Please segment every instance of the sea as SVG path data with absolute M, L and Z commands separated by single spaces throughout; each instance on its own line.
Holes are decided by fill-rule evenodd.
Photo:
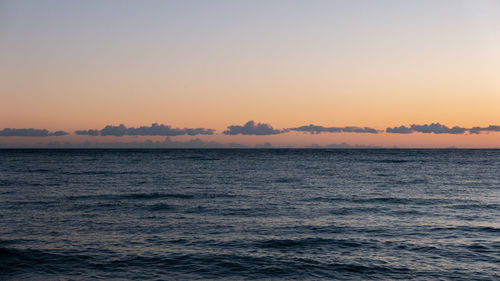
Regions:
M 140 149 L 77 150 L 53 149 L 5 150 L 0 150 L 0 280 L 370 280 L 500 280 L 500 150 L 436 149 Z

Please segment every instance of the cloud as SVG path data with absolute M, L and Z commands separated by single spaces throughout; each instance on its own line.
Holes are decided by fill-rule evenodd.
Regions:
M 253 121 L 248 121 L 244 126 L 235 125 L 227 126 L 228 130 L 224 131 L 223 134 L 228 135 L 270 135 L 280 134 L 289 131 L 285 129 L 285 130 L 274 129 L 271 125 L 263 123 L 257 123 Z
M 4 136 L 9 137 L 13 136 L 32 137 L 40 137 L 59 136 L 63 136 L 68 135 L 68 133 L 64 131 L 60 131 L 50 132 L 48 130 L 44 129 L 22 128 L 23 129 L 9 128 L 4 128 L 4 129 L 0 131 L 0 136 Z
M 0 143 L 0 148 L 52 148 L 65 149 L 69 148 L 74 149 L 86 149 L 90 148 L 107 149 L 240 149 L 263 148 L 272 148 L 272 144 L 268 142 L 251 146 L 243 144 L 231 142 L 226 144 L 212 141 L 204 141 L 198 138 L 191 139 L 186 141 L 176 141 L 171 137 L 167 137 L 162 141 L 154 141 L 149 139 L 144 141 L 126 142 L 115 141 L 109 142 L 95 141 L 73 142 L 63 141 L 37 142 L 32 144 L 12 143 Z
M 205 148 L 209 149 L 236 148 L 251 148 L 245 144 L 231 143 L 226 144 L 212 141 L 203 141 L 199 138 L 195 138 L 187 141 L 174 141 L 171 137 L 167 137 L 162 141 L 158 141 L 148 140 L 136 142 L 93 142 L 87 141 L 80 143 L 61 142 L 55 141 L 42 145 L 47 148 L 129 148 L 166 149 L 201 149 Z
M 390 128 L 387 128 L 386 131 L 388 133 L 407 134 L 410 134 L 414 132 L 412 129 L 402 125 L 403 126 Z
M 487 127 L 474 127 L 469 130 L 471 134 L 479 134 L 482 132 L 500 132 L 500 126 L 492 125 L 491 125 Z
M 250 148 L 246 145 L 237 143 L 231 142 L 229 144 L 228 142 L 228 147 L 231 148 Z
M 267 142 L 263 144 L 259 144 L 255 145 L 255 148 L 266 149 L 271 148 L 273 147 L 271 143 L 269 142 Z
M 78 130 L 74 133 L 78 135 L 101 136 L 171 136 L 188 135 L 192 136 L 197 135 L 214 135 L 215 130 L 211 129 L 199 128 L 183 128 L 185 129 L 173 128 L 168 125 L 153 123 L 150 127 L 142 126 L 137 128 L 133 127 L 126 127 L 125 125 L 121 124 L 117 126 L 108 125 L 101 130 Z
M 465 128 L 459 127 L 457 126 L 450 128 L 444 125 L 442 125 L 438 123 L 433 123 L 430 125 L 413 125 L 412 124 L 411 129 L 417 132 L 425 133 L 444 134 L 463 134 L 468 130 Z
M 343 142 L 339 144 L 334 144 L 322 145 L 314 144 L 304 147 L 307 148 L 323 149 L 328 148 L 343 148 L 341 149 L 350 148 L 368 148 L 372 149 L 383 148 L 382 146 L 360 145 L 351 145 L 344 142 Z
M 82 143 L 58 142 L 59 141 L 50 142 L 44 145 L 44 147 L 49 148 L 160 148 L 158 149 L 165 148 L 225 148 L 230 146 L 221 143 L 215 142 L 205 142 L 197 138 L 186 141 L 175 141 L 170 138 L 172 137 L 167 137 L 162 141 L 156 141 L 148 140 L 136 142 L 94 142 L 86 141 Z
M 340 127 L 329 127 L 317 126 L 311 124 L 307 126 L 303 126 L 295 128 L 291 128 L 288 130 L 303 132 L 312 133 L 310 134 L 331 133 L 366 133 L 377 134 L 378 132 L 377 130 L 372 128 L 366 127 L 356 127 L 352 126 Z
M 305 132 L 313 134 L 328 133 L 366 133 L 377 134 L 378 132 L 376 129 L 365 127 L 345 126 L 347 127 L 327 127 L 312 125 L 303 126 L 294 128 L 280 129 L 274 129 L 271 125 L 263 123 L 257 123 L 253 121 L 248 121 L 245 125 L 241 126 L 236 125 L 228 126 L 228 130 L 222 132 L 226 135 L 272 135 L 284 133 L 291 131 Z
M 440 134 L 463 134 L 470 130 L 470 129 L 465 128 L 457 126 L 450 128 L 446 126 L 439 123 L 433 123 L 429 125 L 426 124 L 422 125 L 418 125 L 414 124 L 409 127 L 404 126 L 389 128 L 385 129 L 387 133 L 406 134 L 417 132 L 429 134 L 429 133 Z
M 78 130 L 74 132 L 76 133 L 74 134 L 81 135 L 98 136 L 100 135 L 100 134 L 99 130 Z

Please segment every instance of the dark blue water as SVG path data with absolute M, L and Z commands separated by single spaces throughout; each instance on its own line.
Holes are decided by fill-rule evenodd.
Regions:
M 298 279 L 389 280 L 393 279 L 500 280 L 500 150 L 348 150 L 0 150 L 0 279 L 181 279 Z

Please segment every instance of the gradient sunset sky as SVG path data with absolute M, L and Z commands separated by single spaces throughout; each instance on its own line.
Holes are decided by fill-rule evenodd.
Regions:
M 50 1 L 0 0 L 0 130 L 11 128 L 0 135 L 0 146 L 40 146 L 53 141 L 74 143 L 95 142 L 163 141 L 167 135 L 172 141 L 185 142 L 197 138 L 204 142 L 231 143 L 252 145 L 270 142 L 274 147 L 340 144 L 393 147 L 500 147 L 500 129 L 496 129 L 500 122 L 500 1 L 475 0 L 363 1 L 292 1 L 263 0 L 259 1 Z M 177 135 L 162 134 L 154 136 L 134 133 L 125 136 L 76 134 L 75 130 L 102 130 L 106 125 L 131 127 L 150 126 L 154 123 L 163 124 L 182 131 Z M 390 133 L 387 128 L 416 125 L 429 125 L 439 123 L 450 129 L 456 125 L 464 131 L 422 132 L 415 128 L 405 133 Z M 328 128 L 354 127 L 375 129 L 377 133 L 355 132 L 312 132 L 297 129 L 311 124 Z M 48 129 L 48 136 L 9 136 L 14 129 Z M 237 134 L 251 119 L 257 133 Z M 214 129 L 213 133 L 182 133 L 185 128 Z M 66 131 L 68 135 L 52 135 L 56 131 Z M 232 132 L 227 126 L 236 126 Z M 474 127 L 483 129 L 474 133 Z

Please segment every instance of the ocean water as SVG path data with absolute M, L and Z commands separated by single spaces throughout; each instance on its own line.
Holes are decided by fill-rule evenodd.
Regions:
M 221 280 L 259 279 L 308 280 L 334 279 L 347 280 L 500 280 L 500 150 L 428 150 L 354 149 L 314 150 L 300 149 L 236 150 L 0 150 L 0 280 L 77 280 L 81 279 L 168 280 L 216 279 Z

